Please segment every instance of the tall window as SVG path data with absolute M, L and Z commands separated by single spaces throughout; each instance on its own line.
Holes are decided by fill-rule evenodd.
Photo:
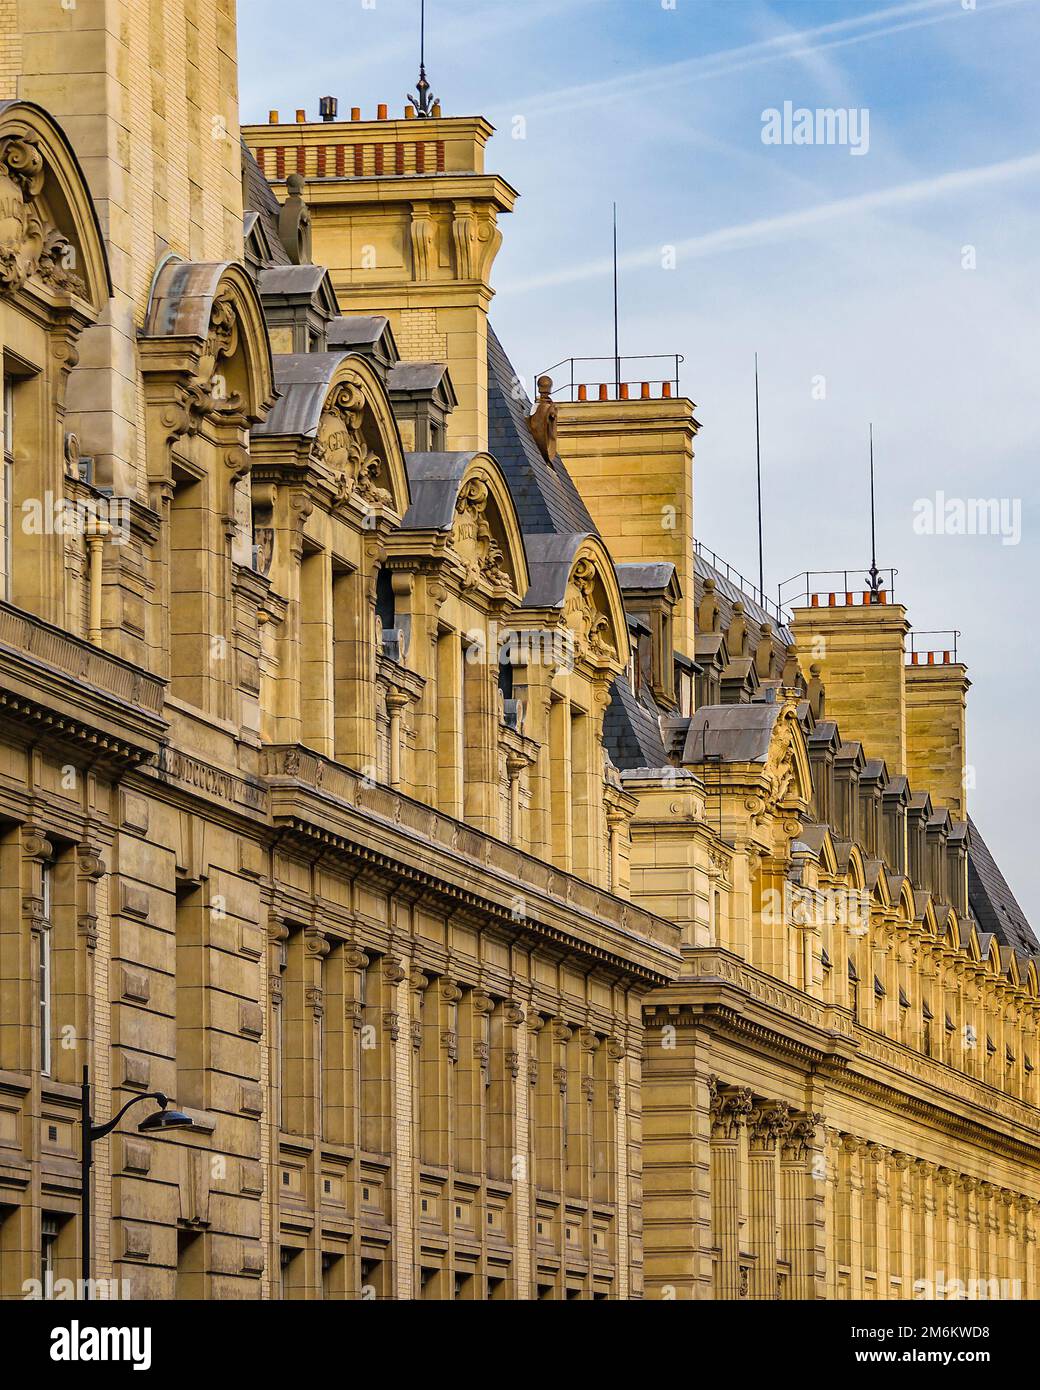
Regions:
M 56 1265 L 58 1234 L 58 1222 L 54 1217 L 44 1213 L 41 1224 L 41 1279 L 44 1299 L 51 1299 L 53 1295 L 53 1288 L 56 1277 Z
M 43 906 L 43 922 L 39 935 L 39 1010 L 41 1073 L 49 1076 L 51 1069 L 52 1053 L 51 1042 L 52 996 L 51 932 L 53 872 L 50 863 L 42 866 L 41 887 Z
M 5 375 L 3 379 L 3 458 L 0 467 L 0 599 L 10 601 L 13 570 L 14 478 L 14 425 L 13 408 L 14 382 L 11 376 Z

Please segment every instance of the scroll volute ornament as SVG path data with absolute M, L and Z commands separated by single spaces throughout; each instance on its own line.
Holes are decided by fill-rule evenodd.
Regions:
M 582 557 L 575 563 L 563 606 L 563 620 L 575 636 L 580 653 L 601 660 L 616 660 L 618 654 L 610 640 L 610 621 L 595 602 L 596 568 L 592 560 Z
M 198 374 L 192 385 L 193 404 L 198 414 L 237 415 L 244 409 L 240 394 L 228 392 L 223 366 L 234 358 L 239 342 L 239 328 L 237 312 L 231 294 L 225 290 L 214 298 L 207 336 L 199 362 Z
M 479 478 L 474 477 L 467 481 L 460 490 L 456 505 L 456 513 L 452 531 L 452 546 L 466 570 L 466 584 L 473 588 L 482 581 L 494 588 L 512 588 L 512 578 L 504 566 L 504 555 L 494 537 L 487 518 L 487 510 L 490 494 L 487 484 Z
M 387 507 L 393 504 L 392 494 L 376 482 L 384 469 L 381 459 L 369 448 L 363 432 L 363 422 L 366 405 L 365 393 L 355 382 L 346 382 L 333 389 L 319 423 L 318 434 L 313 449 L 315 457 L 327 467 L 335 479 L 338 506 L 356 499 L 369 507 Z
M 558 457 L 557 408 L 551 397 L 552 385 L 552 378 L 544 374 L 537 379 L 538 397 L 534 409 L 528 420 L 530 431 L 543 456 L 550 464 Z
M 240 332 L 237 309 L 230 291 L 226 289 L 214 297 L 206 338 L 199 357 L 197 368 L 186 385 L 177 385 L 173 399 L 166 403 L 160 418 L 170 443 L 185 435 L 196 435 L 204 420 L 211 419 L 219 423 L 237 426 L 246 424 L 244 401 L 240 393 L 229 391 L 226 369 L 238 350 Z M 241 462 L 238 451 L 232 451 L 226 461 L 232 470 Z M 242 474 L 248 470 L 248 458 Z

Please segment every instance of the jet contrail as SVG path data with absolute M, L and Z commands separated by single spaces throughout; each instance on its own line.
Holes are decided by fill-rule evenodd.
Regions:
M 867 193 L 830 201 L 794 212 L 722 228 L 674 243 L 677 259 L 693 259 L 767 241 L 788 234 L 796 234 L 829 221 L 889 208 L 924 202 L 990 184 L 1002 183 L 1040 172 L 1040 151 L 1029 155 L 897 185 Z M 612 260 L 602 259 L 504 285 L 498 290 L 501 294 L 545 288 L 599 278 L 612 274 Z M 632 269 L 660 265 L 662 247 L 657 245 L 620 257 L 621 266 Z

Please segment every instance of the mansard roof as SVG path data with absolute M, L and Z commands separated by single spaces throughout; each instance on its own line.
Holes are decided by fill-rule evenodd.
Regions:
M 627 676 L 618 676 L 613 683 L 611 701 L 604 715 L 603 741 L 607 752 L 615 766 L 624 771 L 633 771 L 637 769 L 659 769 L 670 765 L 671 760 L 663 742 L 660 721 L 656 706 L 652 708 L 636 695 Z
M 1007 944 L 1031 956 L 1040 954 L 1040 943 L 977 827 L 973 819 L 969 817 L 968 890 L 969 910 L 982 930 L 992 932 L 1002 944 Z
M 532 407 L 515 371 L 493 330 L 488 328 L 488 377 L 489 449 L 504 470 L 524 533 L 598 534 L 597 529 L 577 489 L 559 459 L 550 465 L 541 454 L 527 423 Z
M 242 142 L 243 195 L 246 208 L 255 214 L 263 229 L 263 246 L 270 256 L 271 264 L 286 266 L 292 264 L 279 235 L 278 228 L 280 204 L 249 148 Z M 250 229 L 247 221 L 247 235 Z
M 723 629 L 728 628 L 732 615 L 733 605 L 739 602 L 742 606 L 749 629 L 756 639 L 763 624 L 769 624 L 775 664 L 781 665 L 786 657 L 787 650 L 794 639 L 787 624 L 778 624 L 776 617 L 765 609 L 759 601 L 710 562 L 701 547 L 695 543 L 694 563 L 695 581 L 695 602 L 699 605 L 703 596 L 705 580 L 710 579 L 714 582 L 716 596 L 719 601 L 720 623 Z

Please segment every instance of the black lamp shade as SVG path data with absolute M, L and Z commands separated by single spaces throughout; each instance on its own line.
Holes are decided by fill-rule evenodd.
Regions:
M 160 1109 L 145 1118 L 138 1126 L 138 1131 L 143 1133 L 163 1131 L 176 1128 L 190 1128 L 195 1126 L 195 1122 L 190 1116 L 183 1112 L 175 1109 Z

